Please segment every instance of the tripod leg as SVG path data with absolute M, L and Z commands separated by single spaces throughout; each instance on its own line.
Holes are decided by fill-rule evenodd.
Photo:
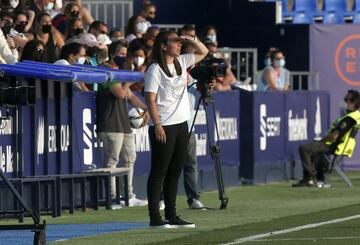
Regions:
M 215 167 L 215 171 L 217 183 L 219 198 L 221 202 L 220 209 L 226 209 L 228 201 L 228 199 L 226 196 L 223 181 L 221 165 L 220 156 L 221 153 L 219 143 L 217 143 L 211 144 L 210 133 L 210 131 L 208 123 L 208 116 L 207 105 L 210 104 L 212 105 L 213 114 L 214 114 L 215 131 L 218 141 L 220 140 L 218 130 L 216 119 L 215 107 L 213 102 L 205 102 L 205 100 L 203 100 L 204 108 L 206 116 L 206 124 L 207 128 L 208 140 L 210 148 L 211 156 L 214 161 Z

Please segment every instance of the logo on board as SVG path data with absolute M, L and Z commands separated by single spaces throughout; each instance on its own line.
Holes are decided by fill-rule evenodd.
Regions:
M 354 86 L 360 86 L 360 34 L 354 34 L 346 37 L 340 41 L 336 49 L 334 61 L 337 74 L 343 81 L 349 85 Z
M 261 104 L 260 107 L 260 150 L 265 151 L 267 148 L 267 142 L 269 137 L 275 137 L 280 136 L 281 132 L 281 117 L 269 117 L 267 114 L 267 108 L 266 104 Z

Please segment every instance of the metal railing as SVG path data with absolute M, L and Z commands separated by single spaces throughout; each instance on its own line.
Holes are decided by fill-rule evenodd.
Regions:
M 133 14 L 133 0 L 83 0 L 82 5 L 86 7 L 90 12 L 95 20 L 100 20 L 106 23 L 110 28 L 115 27 L 119 28 L 124 31 L 127 24 L 128 20 Z
M 183 24 L 155 24 L 153 25 L 159 26 L 161 30 L 169 30 L 173 31 L 178 32 L 178 30 L 182 28 L 185 25 Z
M 319 72 L 308 72 L 300 71 L 302 72 L 296 71 L 291 71 L 290 74 L 290 88 L 293 90 L 318 90 L 320 86 L 319 81 L 320 83 L 320 79 Z
M 256 75 L 257 71 L 257 49 L 253 48 L 229 48 L 223 47 L 225 48 L 220 48 L 219 50 L 223 55 L 226 60 L 231 64 L 231 68 L 238 81 L 244 81 L 249 78 L 251 78 L 254 82 L 254 76 Z

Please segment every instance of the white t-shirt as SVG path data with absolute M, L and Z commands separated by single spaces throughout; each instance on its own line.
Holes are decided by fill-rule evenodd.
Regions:
M 195 54 L 184 54 L 177 57 L 182 69 L 182 73 L 179 77 L 176 73 L 174 64 L 168 64 L 169 71 L 174 77 L 168 77 L 156 62 L 150 66 L 145 74 L 145 92 L 157 93 L 156 102 L 158 113 L 161 125 L 172 125 L 181 123 L 187 121 L 190 117 L 190 110 L 188 98 L 187 87 L 188 76 L 186 69 L 195 64 Z M 153 125 L 153 121 L 149 124 Z

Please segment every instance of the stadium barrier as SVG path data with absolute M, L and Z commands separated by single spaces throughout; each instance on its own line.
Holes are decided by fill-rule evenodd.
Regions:
M 320 86 L 320 77 L 319 72 L 313 72 L 295 71 L 291 71 L 290 74 L 290 88 L 293 90 L 319 90 Z
M 87 79 L 88 83 L 96 82 L 95 76 L 102 82 L 112 78 L 116 79 L 139 80 L 144 74 L 85 66 L 76 66 L 70 67 L 42 64 L 40 68 L 38 63 L 25 62 L 15 65 L 0 65 L 0 71 L 6 76 L 14 76 L 16 71 L 20 77 L 32 77 L 50 80 L 41 81 L 35 78 L 38 92 L 35 107 L 23 106 L 20 111 L 23 127 L 18 136 L 14 125 L 16 112 L 13 107 L 9 109 L 10 118 L 4 121 L 0 133 L 1 168 L 12 178 L 33 178 L 56 177 L 58 186 L 62 186 L 61 195 L 57 194 L 59 200 L 63 196 L 70 196 L 57 202 L 57 216 L 64 207 L 73 209 L 78 205 L 72 200 L 81 200 L 80 208 L 89 202 L 96 208 L 103 203 L 108 207 L 108 180 L 110 173 L 100 178 L 87 178 L 83 172 L 95 168 L 100 169 L 104 167 L 100 150 L 101 146 L 97 141 L 95 118 L 96 106 L 94 92 L 65 93 L 59 82 L 53 82 L 63 76 L 65 80 Z M 299 144 L 321 136 L 329 126 L 329 94 L 321 91 L 301 91 L 284 93 L 268 92 L 249 92 L 248 91 L 217 92 L 213 94 L 216 109 L 215 118 L 208 118 L 211 136 L 220 142 L 225 186 L 237 185 L 241 179 L 256 183 L 293 177 L 291 164 L 299 159 L 297 151 Z M 204 189 L 215 188 L 214 165 L 210 155 L 207 137 L 205 110 L 201 105 L 195 125 L 200 176 L 200 187 Z M 148 125 L 143 128 L 134 130 L 137 155 L 134 183 L 135 191 L 140 197 L 145 195 L 146 181 L 138 181 L 148 175 L 150 168 L 150 146 L 148 134 Z M 95 189 L 96 197 L 82 196 L 91 183 L 98 183 L 102 188 Z M 74 193 L 75 187 L 65 188 L 67 181 L 81 185 L 81 192 Z M 219 140 L 215 135 L 214 123 L 216 119 L 219 129 Z M 22 137 L 20 148 L 15 148 L 16 136 Z M 79 177 L 67 180 L 61 176 L 73 175 Z M 5 108 L 1 108 L 1 115 L 6 115 Z

